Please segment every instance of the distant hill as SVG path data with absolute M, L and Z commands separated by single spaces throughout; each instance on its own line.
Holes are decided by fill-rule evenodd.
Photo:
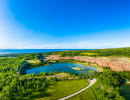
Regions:
M 123 57 L 130 57 L 130 47 L 127 47 L 123 48 L 114 48 L 102 49 L 88 50 L 80 50 L 66 51 L 61 51 L 57 52 L 47 53 L 45 54 L 59 54 L 61 56 L 80 56 L 78 55 L 83 56 L 89 56 L 93 57 L 104 56 L 108 56 Z

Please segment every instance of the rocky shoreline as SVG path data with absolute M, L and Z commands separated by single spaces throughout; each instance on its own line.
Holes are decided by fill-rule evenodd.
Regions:
M 76 60 L 83 61 L 91 63 L 95 63 L 100 66 L 105 67 L 110 67 L 110 69 L 112 69 L 114 71 L 130 71 L 130 61 L 125 60 L 127 61 L 125 61 L 114 58 L 110 58 L 106 57 L 105 58 L 101 57 L 87 57 L 81 56 L 67 57 L 60 57 L 60 55 L 49 55 L 49 56 L 45 58 L 47 59 L 52 59 L 56 60 L 65 59 L 72 59 Z

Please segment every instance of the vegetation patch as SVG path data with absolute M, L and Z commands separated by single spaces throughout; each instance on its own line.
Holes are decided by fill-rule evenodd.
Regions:
M 124 85 L 119 88 L 121 88 L 120 93 L 121 91 L 121 95 L 123 95 L 126 100 L 130 100 L 130 84 L 124 84 Z
M 90 87 L 89 89 L 85 90 L 85 91 L 71 98 L 67 99 L 68 100 L 96 100 L 96 98 L 94 92 Z
M 46 91 L 47 95 L 48 93 L 49 95 L 44 97 L 44 98 L 41 99 L 43 100 L 55 100 L 69 95 L 76 92 L 85 87 L 90 83 L 86 80 L 84 79 L 80 79 L 82 80 L 72 80 L 60 81 L 56 83 L 56 84 L 49 87 Z M 36 99 L 39 100 L 40 100 L 40 99 Z
M 27 62 L 32 63 L 40 63 L 40 60 L 36 59 L 32 60 L 27 60 Z
M 55 52 L 43 53 L 47 56 L 48 55 L 56 55 L 57 54 L 63 57 L 68 56 L 83 56 L 98 57 L 106 57 L 110 56 L 115 57 L 130 57 L 130 47 L 125 47 L 127 48 L 117 48 L 103 49 L 88 50 L 79 50 L 65 51 L 61 51 Z
M 80 90 L 81 89 L 87 86 L 89 83 L 87 80 L 83 79 L 79 80 L 71 80 L 59 81 L 57 82 L 53 81 L 49 82 L 52 84 L 44 91 L 38 92 L 34 92 L 30 95 L 28 97 L 24 97 L 24 99 L 31 100 L 36 100 L 34 99 L 39 100 L 55 100 L 69 95 Z
M 77 70 L 84 70 L 86 68 L 75 67 L 71 67 L 72 69 Z
M 59 79 L 68 78 L 70 77 L 70 74 L 66 73 L 57 73 L 57 74 L 46 76 L 47 79 L 54 78 L 55 78 L 55 77 Z
M 99 54 L 97 53 L 80 53 L 80 55 L 90 56 L 97 55 Z

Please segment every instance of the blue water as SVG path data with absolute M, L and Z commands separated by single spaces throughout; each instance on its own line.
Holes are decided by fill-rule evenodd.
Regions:
M 46 73 L 52 72 L 56 72 L 54 71 L 61 72 L 68 72 L 76 74 L 84 74 L 91 73 L 88 71 L 99 71 L 99 69 L 95 67 L 87 66 L 79 64 L 69 63 L 58 63 L 54 64 L 46 66 L 36 68 L 30 69 L 26 71 L 28 75 L 29 74 L 36 73 L 37 74 L 43 72 L 48 72 Z M 72 67 L 76 67 L 85 68 L 82 70 L 76 70 L 72 69 Z
M 5 54 L 18 53 L 37 53 L 48 52 L 59 51 L 72 50 L 86 50 L 84 49 L 0 49 L 0 54 Z

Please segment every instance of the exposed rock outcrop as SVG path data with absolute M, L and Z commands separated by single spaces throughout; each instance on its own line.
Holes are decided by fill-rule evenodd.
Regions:
M 81 56 L 67 57 L 61 57 L 58 55 L 51 55 L 45 58 L 48 59 L 52 59 L 56 60 L 65 59 L 72 59 L 82 61 L 93 63 L 95 63 L 99 65 L 99 66 L 106 67 L 111 67 L 109 68 L 115 71 L 130 71 L 130 62 L 129 61 L 125 61 L 118 59 L 113 58 L 109 58 L 105 57 L 106 58 L 100 57 L 85 57 Z

